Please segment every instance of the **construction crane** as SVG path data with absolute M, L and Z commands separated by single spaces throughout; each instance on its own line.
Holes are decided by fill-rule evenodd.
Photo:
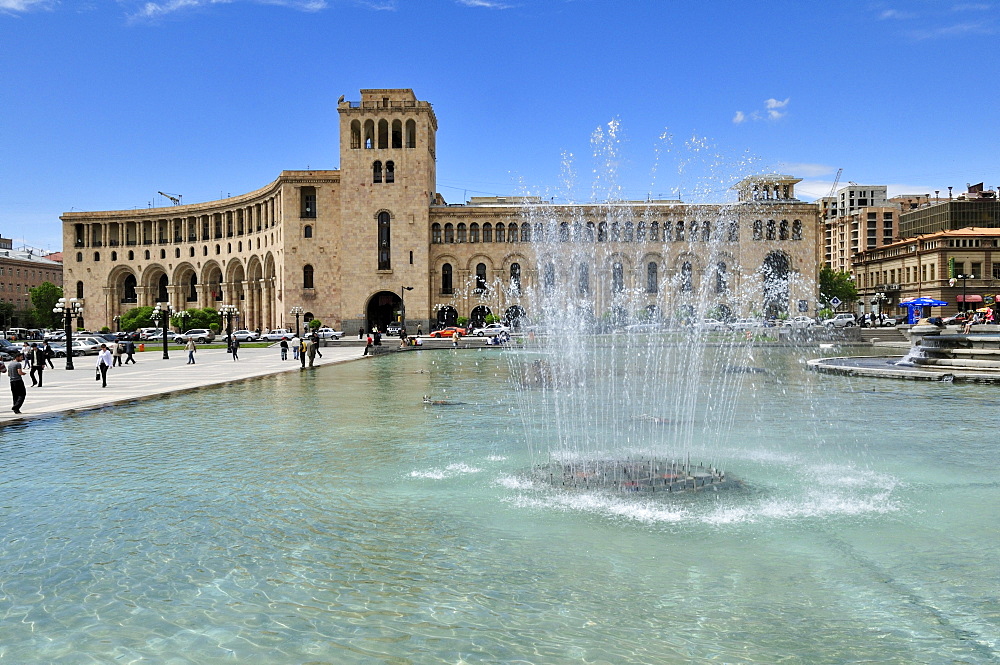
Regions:
M 836 190 L 840 180 L 844 168 L 839 168 L 838 170 L 829 195 L 831 197 L 835 196 Z
M 171 201 L 173 205 L 182 205 L 182 195 L 178 194 L 174 195 L 160 191 L 157 193 L 167 198 Z

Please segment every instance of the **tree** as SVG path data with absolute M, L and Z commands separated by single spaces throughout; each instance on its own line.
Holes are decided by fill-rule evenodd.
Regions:
M 153 307 L 138 307 L 127 311 L 121 315 L 120 324 L 121 329 L 127 331 L 133 331 L 142 328 L 147 328 L 156 327 L 151 320 L 150 317 L 153 311 Z
M 53 313 L 53 309 L 56 305 L 59 298 L 63 297 L 63 289 L 50 282 L 46 281 L 28 291 L 34 308 L 34 318 L 38 325 L 48 328 L 59 327 L 60 322 L 59 316 Z
M 843 303 L 853 303 L 858 297 L 856 286 L 848 273 L 836 271 L 825 265 L 819 273 L 819 299 L 822 309 L 837 309 L 831 305 L 832 298 L 837 298 Z
M 14 311 L 14 307 L 13 303 L 5 302 L 0 302 L 0 325 L 2 325 L 4 330 L 8 329 L 11 325 L 13 321 Z

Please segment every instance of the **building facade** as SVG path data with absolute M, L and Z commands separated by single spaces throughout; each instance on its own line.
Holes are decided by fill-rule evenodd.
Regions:
M 532 316 L 533 298 L 543 290 L 576 288 L 590 300 L 592 316 L 599 317 L 621 306 L 625 294 L 663 313 L 700 299 L 733 314 L 815 312 L 815 280 L 822 244 L 818 206 L 795 199 L 796 178 L 774 174 L 749 178 L 738 184 L 736 202 L 711 205 L 666 201 L 623 202 L 583 205 L 554 205 L 532 198 L 479 197 L 459 205 L 447 204 L 436 191 L 436 116 L 432 106 L 406 89 L 362 89 L 360 100 L 339 102 L 340 168 L 336 170 L 283 171 L 275 181 L 259 190 L 218 201 L 142 210 L 64 213 L 65 290 L 83 300 L 86 326 L 101 327 L 130 308 L 168 302 L 177 310 L 235 304 L 241 327 L 269 329 L 290 327 L 292 307 L 301 307 L 306 316 L 349 331 L 383 325 L 405 314 L 410 330 L 454 323 L 462 316 L 478 322 L 490 314 L 517 320 Z
M 27 249 L 14 250 L 12 240 L 0 237 L 0 302 L 13 304 L 15 312 L 29 310 L 34 307 L 29 294 L 30 290 L 47 281 L 61 287 L 63 282 L 62 263 L 57 260 L 58 255 L 43 255 L 38 251 Z

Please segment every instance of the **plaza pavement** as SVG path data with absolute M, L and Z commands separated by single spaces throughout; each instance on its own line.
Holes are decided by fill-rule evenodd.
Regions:
M 96 356 L 74 357 L 75 370 L 67 371 L 64 358 L 53 358 L 54 369 L 44 369 L 42 388 L 31 387 L 31 376 L 24 375 L 27 397 L 19 415 L 12 413 L 8 376 L 0 375 L 0 425 L 64 413 L 92 409 L 154 396 L 292 371 L 302 371 L 299 360 L 293 360 L 291 350 L 287 361 L 281 361 L 279 348 L 240 348 L 238 361 L 234 361 L 225 349 L 199 349 L 196 353 L 196 364 L 187 365 L 187 353 L 181 349 L 169 351 L 169 360 L 162 359 L 162 347 L 135 354 L 136 364 L 110 368 L 105 389 L 95 378 Z M 314 366 L 322 366 L 360 359 L 364 349 L 360 345 L 322 347 L 323 358 L 315 358 Z

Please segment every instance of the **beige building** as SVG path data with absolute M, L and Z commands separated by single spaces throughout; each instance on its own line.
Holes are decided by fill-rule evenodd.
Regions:
M 15 250 L 11 239 L 0 238 L 0 302 L 12 303 L 16 312 L 34 308 L 28 291 L 48 281 L 57 286 L 62 286 L 62 265 L 58 255 L 45 255 L 40 251 L 25 248 Z
M 436 191 L 436 117 L 432 106 L 406 89 L 362 89 L 360 101 L 340 101 L 340 169 L 282 172 L 275 181 L 255 191 L 218 201 L 142 210 L 64 213 L 65 278 L 68 294 L 84 299 L 86 326 L 100 328 L 131 307 L 167 302 L 180 309 L 236 304 L 241 328 L 293 327 L 292 307 L 302 307 L 306 316 L 348 331 L 397 320 L 404 306 L 410 330 L 494 315 L 532 318 L 535 298 L 554 289 L 578 293 L 588 300 L 590 315 L 634 315 L 637 306 L 664 313 L 696 305 L 734 314 L 815 312 L 815 280 L 822 244 L 818 207 L 794 198 L 795 178 L 773 174 L 746 179 L 737 186 L 737 204 L 696 205 L 675 201 L 616 202 L 612 204 L 552 205 L 536 199 L 489 197 L 448 205 Z

